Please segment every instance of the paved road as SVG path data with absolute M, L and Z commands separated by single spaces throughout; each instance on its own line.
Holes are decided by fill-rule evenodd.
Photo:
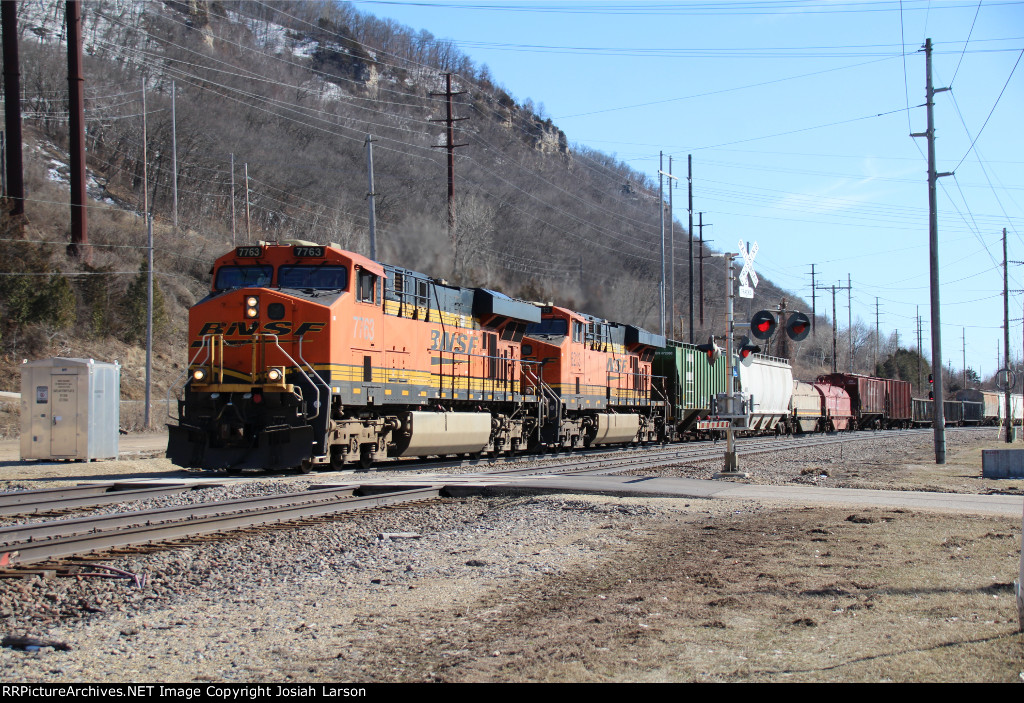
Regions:
M 730 480 L 724 480 L 622 476 L 563 476 L 559 475 L 507 478 L 486 478 L 475 476 L 438 476 L 429 477 L 412 477 L 375 482 L 361 481 L 365 485 L 420 485 L 435 483 L 467 491 L 479 487 L 509 487 L 551 491 L 594 492 L 628 495 L 671 496 L 688 498 L 759 500 L 807 505 L 883 506 L 887 507 L 1015 516 L 1024 515 L 1024 498 L 1017 496 L 853 489 L 789 485 L 782 486 L 749 484 Z

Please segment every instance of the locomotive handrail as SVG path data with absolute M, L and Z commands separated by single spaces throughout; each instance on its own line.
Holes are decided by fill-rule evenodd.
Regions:
M 182 378 L 187 378 L 191 369 L 197 362 L 199 354 L 205 350 L 207 355 L 203 362 L 210 358 L 210 347 L 208 346 L 211 338 L 216 335 L 204 335 L 200 346 L 196 351 L 196 353 L 186 366 L 182 374 L 178 377 L 168 386 L 167 395 L 167 417 L 180 423 L 180 411 L 177 417 L 170 414 L 170 405 L 172 391 L 177 401 L 183 400 L 175 390 Z M 187 383 L 187 379 L 181 386 L 182 391 Z
M 280 350 L 282 354 L 294 364 L 297 371 L 316 389 L 317 383 L 310 379 L 302 367 L 280 345 L 278 335 L 262 335 L 273 338 L 275 346 Z M 303 337 L 299 336 L 298 349 L 299 359 L 309 370 L 323 386 L 327 393 L 327 398 L 330 399 L 330 387 L 322 377 L 316 372 L 314 368 L 303 356 L 302 351 Z M 318 398 L 314 405 L 316 412 L 312 417 L 306 419 L 311 420 L 318 418 L 320 413 L 320 408 L 322 404 L 319 399 L 319 388 L 318 390 Z

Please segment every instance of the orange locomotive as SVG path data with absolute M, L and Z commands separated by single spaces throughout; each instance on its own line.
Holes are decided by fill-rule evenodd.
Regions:
M 547 410 L 537 439 L 546 446 L 573 448 L 598 444 L 657 440 L 664 432 L 666 405 L 652 383 L 652 364 L 656 348 L 665 346 L 665 338 L 634 326 L 611 322 L 560 307 L 551 306 L 542 308 L 542 322 L 528 327 L 522 351 L 525 360 L 540 364 L 542 382 L 537 391 L 545 397 Z M 534 380 L 528 373 L 523 376 L 528 385 Z
M 538 307 L 487 290 L 452 287 L 419 273 L 381 264 L 332 246 L 294 242 L 240 247 L 215 261 L 211 294 L 189 309 L 189 376 L 179 397 L 179 423 L 169 428 L 168 455 L 176 465 L 210 468 L 297 468 L 306 471 L 321 463 L 338 467 L 354 461 L 366 466 L 381 457 L 516 450 L 535 434 L 539 413 L 536 395 L 522 391 L 520 346 L 527 324 L 541 319 Z
M 546 446 L 644 440 L 655 437 L 649 430 L 650 359 L 656 339 L 640 329 L 615 325 L 554 308 L 591 329 L 561 345 L 547 332 L 523 341 L 529 327 L 545 328 L 541 308 L 485 289 L 454 287 L 420 273 L 379 263 L 336 247 L 303 242 L 242 246 L 215 261 L 210 295 L 189 309 L 189 375 L 178 397 L 178 424 L 169 427 L 168 455 L 177 465 L 234 470 L 253 468 L 310 470 L 317 465 L 366 467 L 382 457 L 494 453 Z M 584 361 L 587 374 L 574 374 L 574 354 Z M 566 392 L 573 378 L 582 383 L 580 394 Z M 543 353 L 524 360 L 524 347 Z

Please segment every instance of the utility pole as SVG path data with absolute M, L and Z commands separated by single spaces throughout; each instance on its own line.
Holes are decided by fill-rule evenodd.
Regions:
M 17 218 L 24 214 L 25 193 L 24 188 L 20 77 L 17 20 L 18 3 L 14 2 L 0 2 L 0 21 L 2 25 L 4 97 L 6 156 L 4 163 L 7 189 L 4 194 L 9 198 L 11 216 Z
M 670 207 L 669 209 L 670 221 L 672 220 L 672 211 L 671 207 L 672 197 L 672 180 L 678 180 L 671 172 L 671 165 L 668 173 L 662 171 L 663 155 L 660 151 L 659 156 L 659 182 L 660 194 L 662 243 L 661 252 L 662 275 L 661 284 L 661 334 L 665 335 L 666 315 L 670 315 L 673 329 L 675 320 L 674 289 L 674 248 L 670 240 L 669 248 L 671 257 L 672 279 L 671 295 L 668 294 L 666 279 L 666 249 L 664 231 L 664 218 L 663 177 L 667 177 L 669 181 Z M 671 312 L 667 312 L 668 307 L 672 308 Z M 670 305 L 665 301 L 670 300 Z
M 144 427 L 148 430 L 152 426 L 151 413 L 152 365 L 153 331 L 153 299 L 154 295 L 153 278 L 153 222 L 151 214 L 146 214 L 147 226 L 147 312 L 146 349 Z
M 365 142 L 367 153 L 368 181 L 368 187 L 369 229 L 369 258 L 376 261 L 375 224 L 375 199 L 374 176 L 372 149 L 372 144 L 373 140 L 370 134 L 367 134 Z
M 837 328 L 836 305 L 836 291 L 850 288 L 847 286 L 845 287 L 836 285 L 826 286 L 818 288 L 826 291 L 831 290 L 832 298 L 832 318 L 833 322 L 832 327 L 832 365 L 831 363 L 832 373 L 837 373 L 838 369 L 837 350 L 837 339 L 838 333 Z
M 148 198 L 148 173 L 147 122 L 146 93 L 145 76 L 142 79 L 142 138 L 143 160 L 143 205 L 142 210 L 144 222 L 147 221 L 149 209 Z
M 689 215 L 688 226 L 689 254 L 689 267 L 688 271 L 689 291 L 689 343 L 694 344 L 694 307 L 693 296 L 694 292 L 693 259 L 693 239 L 692 235 L 693 223 L 693 190 L 692 167 L 692 154 L 688 156 L 688 211 Z
M 1004 378 L 1006 385 L 1004 392 L 1004 397 L 1006 425 L 1005 443 L 1013 443 L 1013 416 L 1011 412 L 1011 387 L 1008 380 L 1011 378 L 1010 367 L 1009 334 L 1008 275 L 1007 244 L 1006 229 L 1003 228 L 1003 264 L 1004 274 L 1003 279 L 1004 289 L 1003 293 L 1004 307 L 1004 329 L 1005 371 Z
M 454 144 L 454 122 L 464 120 L 469 118 L 457 118 L 453 116 L 453 109 L 452 96 L 461 95 L 466 91 L 453 92 L 451 84 L 452 74 L 446 72 L 446 89 L 444 93 L 430 93 L 430 96 L 444 96 L 446 100 L 446 118 L 442 120 L 432 119 L 428 121 L 444 121 L 446 125 L 446 144 L 442 146 L 436 146 L 432 148 L 443 148 L 447 149 L 448 173 L 448 225 L 450 242 L 455 243 L 455 233 L 456 217 L 454 195 L 454 149 L 460 147 L 467 146 L 467 144 Z
M 176 85 L 172 79 L 171 88 L 171 94 L 172 158 L 172 167 L 173 215 L 173 225 L 176 231 L 178 228 L 178 178 L 177 155 L 176 130 Z
M 87 225 L 84 102 L 84 78 L 82 70 L 81 2 L 70 0 L 66 4 L 68 85 L 69 111 L 70 202 L 71 210 L 71 242 L 68 248 L 68 254 L 85 261 L 89 261 Z
M 935 159 L 934 93 L 950 90 L 947 88 L 934 89 L 932 81 L 932 48 L 931 39 L 927 38 L 924 48 L 926 60 L 926 95 L 927 127 L 925 133 L 912 133 L 910 137 L 926 137 L 928 144 L 929 229 L 931 323 L 932 343 L 932 371 L 934 379 L 934 393 L 935 397 L 933 426 L 936 463 L 940 465 L 945 464 L 946 458 L 944 411 L 944 401 L 941 360 L 941 339 L 938 238 L 936 183 L 939 177 L 952 175 L 952 173 L 936 173 Z
M 234 175 L 235 177 L 234 154 L 230 153 L 230 167 L 231 173 L 230 177 L 231 207 L 232 247 L 236 247 L 236 227 L 235 188 Z
M 246 244 L 252 244 L 251 234 L 250 209 L 250 192 L 248 172 L 248 165 L 246 161 L 244 164 L 245 202 L 246 232 Z
M 812 337 L 816 335 L 816 295 L 815 272 L 815 264 L 811 263 L 812 291 L 812 314 L 811 319 L 812 333 Z

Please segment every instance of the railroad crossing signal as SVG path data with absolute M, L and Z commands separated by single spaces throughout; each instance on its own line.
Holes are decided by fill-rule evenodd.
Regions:
M 789 315 L 786 326 L 786 334 L 792 340 L 797 342 L 801 341 L 807 337 L 810 331 L 811 324 L 807 315 L 801 312 L 794 312 Z
M 770 311 L 763 310 L 758 312 L 751 318 L 750 327 L 751 334 L 758 339 L 766 340 L 770 338 L 773 334 L 777 324 L 775 317 Z
M 761 347 L 752 343 L 748 336 L 744 335 L 740 340 L 738 350 L 738 355 L 742 364 L 745 366 L 751 366 L 753 359 L 753 355 L 761 351 Z
M 738 245 L 739 247 L 739 253 L 742 257 L 744 262 L 738 277 L 739 283 L 739 297 L 744 298 L 753 298 L 754 290 L 758 284 L 759 280 L 753 268 L 753 261 L 758 251 L 758 245 L 755 241 L 748 252 L 744 241 L 740 240 Z
M 705 354 L 707 360 L 710 366 L 714 366 L 721 354 L 722 349 L 715 344 L 714 336 L 710 336 L 707 344 L 697 345 L 697 349 Z

